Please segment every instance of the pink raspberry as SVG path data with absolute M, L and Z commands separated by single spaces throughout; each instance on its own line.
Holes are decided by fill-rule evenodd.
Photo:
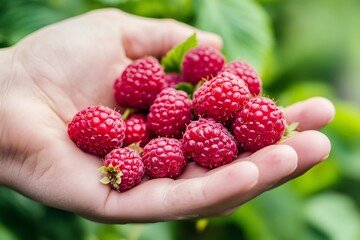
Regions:
M 184 56 L 182 63 L 182 74 L 185 81 L 194 84 L 198 83 L 202 78 L 206 79 L 211 78 L 217 75 L 223 68 L 225 63 L 225 59 L 223 55 L 216 49 L 212 47 L 208 46 L 202 45 L 189 50 Z
M 154 178 L 163 178 L 161 177 L 175 178 L 180 175 L 183 171 L 187 163 L 187 160 L 183 151 L 182 145 L 180 141 L 176 139 L 172 138 L 155 138 L 150 141 L 143 149 L 142 161 L 143 161 L 146 171 L 145 169 L 146 174 Z
M 177 90 L 173 88 L 166 88 L 160 93 L 152 105 L 149 112 L 148 117 L 148 123 L 151 130 L 158 136 L 164 137 L 168 137 L 181 138 L 183 132 L 190 121 L 192 116 L 191 107 L 192 109 L 192 103 L 187 94 L 183 91 Z
M 279 141 L 285 132 L 286 121 L 282 112 L 271 99 L 263 97 L 255 97 L 247 102 L 237 114 L 236 119 L 232 125 L 233 133 L 240 147 L 248 151 L 254 152 L 262 148 L 275 143 Z
M 236 75 L 242 79 L 244 80 L 248 87 L 250 92 L 253 96 L 258 96 L 261 92 L 262 87 L 262 83 L 260 78 L 256 71 L 250 65 L 243 61 L 234 61 L 229 63 L 225 66 L 223 70 L 224 72 L 228 72 Z
M 133 143 L 137 143 L 138 142 L 140 143 L 140 147 L 144 147 L 154 136 L 150 130 L 150 129 L 147 122 L 147 118 L 145 114 L 139 113 L 132 113 L 125 121 L 126 129 L 125 133 L 124 146 L 127 146 Z
M 125 135 L 125 124 L 120 113 L 114 110 L 104 106 L 93 106 L 82 110 L 76 114 L 68 125 L 68 134 L 71 139 L 79 148 L 85 152 L 93 154 L 98 156 L 103 157 L 112 150 L 122 146 Z
M 218 75 L 212 79 L 206 82 L 194 93 L 193 104 L 194 108 L 194 112 L 197 116 L 202 117 L 211 117 L 225 125 L 229 125 L 234 121 L 236 114 L 240 109 L 244 103 L 250 99 L 250 93 L 246 85 L 243 80 L 236 76 L 230 73 L 224 72 Z
M 157 59 L 150 57 L 145 57 L 135 61 L 129 65 L 127 67 L 123 72 L 119 78 L 117 78 L 114 84 L 114 90 L 115 98 L 118 104 L 123 107 L 127 107 L 142 110 L 148 110 L 157 95 L 161 90 L 165 88 L 165 73 Z
M 104 162 L 104 166 L 99 169 L 105 176 L 101 181 L 102 183 L 111 185 L 111 187 L 121 192 L 131 188 L 140 183 L 144 174 L 145 169 L 143 163 L 139 154 L 134 150 L 126 147 L 124 148 L 118 148 L 113 150 L 105 156 Z
M 199 165 L 210 168 L 215 168 L 231 162 L 236 158 L 238 151 L 236 142 L 234 138 L 223 125 L 210 118 L 206 119 L 201 117 L 198 121 L 193 121 L 188 125 L 183 137 L 183 146 L 187 157 L 194 160 Z
M 166 83 L 166 87 L 170 87 L 175 88 L 178 83 L 183 82 L 183 78 L 182 75 L 181 75 L 177 73 L 166 73 L 166 78 L 165 78 Z

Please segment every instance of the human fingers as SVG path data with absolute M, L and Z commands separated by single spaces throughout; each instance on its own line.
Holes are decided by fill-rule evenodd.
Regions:
M 286 118 L 289 123 L 297 122 L 299 123 L 298 128 L 301 131 L 313 129 L 315 130 L 323 127 L 330 122 L 333 118 L 335 114 L 335 110 L 334 106 L 328 99 L 321 97 L 314 97 L 308 99 L 304 101 L 298 102 L 285 108 L 285 114 Z
M 320 97 L 314 97 L 304 101 L 298 102 L 285 108 L 285 114 L 286 118 L 289 123 L 298 122 L 299 124 L 298 129 L 300 132 L 293 137 L 282 141 L 278 144 L 283 144 L 288 145 L 294 148 L 298 154 L 299 158 L 298 168 L 290 175 L 282 180 L 280 183 L 283 183 L 291 179 L 301 175 L 326 158 L 330 154 L 331 148 L 331 143 L 327 136 L 317 131 L 306 131 L 309 130 L 314 130 L 321 129 L 333 119 L 335 114 L 335 109 L 333 104 L 327 99 Z
M 193 218 L 197 218 L 201 216 L 210 216 L 220 210 L 218 209 L 224 209 L 223 202 L 225 202 L 230 198 L 237 197 L 248 191 L 256 184 L 258 177 L 258 170 L 254 163 L 248 162 L 242 162 L 230 167 L 225 167 L 218 171 L 214 174 L 195 178 L 175 180 L 169 179 L 154 179 L 143 183 L 128 191 L 121 193 L 111 191 L 105 203 L 102 211 L 94 215 L 84 216 L 97 221 L 114 223 L 137 222 L 148 222 L 173 220 Z
M 200 30 L 188 25 L 172 19 L 154 19 L 131 15 L 115 9 L 108 9 L 104 10 L 98 10 L 91 13 L 108 19 L 118 26 L 122 34 L 122 41 L 126 54 L 130 58 L 135 59 L 147 55 L 159 57 L 164 55 L 173 47 L 195 33 L 197 34 L 197 38 L 200 44 L 205 44 L 210 45 L 218 49 L 222 48 L 222 40 L 218 35 Z
M 290 146 L 295 149 L 298 155 L 299 160 L 298 165 L 295 171 L 291 174 L 283 179 L 280 183 L 284 182 L 299 176 L 303 174 L 314 166 L 318 164 L 327 158 L 330 153 L 331 149 L 331 143 L 327 136 L 322 133 L 318 131 L 312 130 L 301 132 L 293 137 L 286 139 L 278 144 L 282 145 L 286 145 Z
M 273 145 L 260 150 L 251 155 L 240 158 L 230 165 L 230 167 L 241 162 L 248 161 L 253 163 L 256 165 L 259 172 L 258 179 L 254 187 L 250 190 L 241 194 L 228 199 L 227 201 L 222 203 L 221 208 L 219 205 L 217 208 L 216 216 L 224 216 L 230 214 L 243 204 L 276 185 L 279 181 L 293 172 L 297 166 L 298 157 L 294 149 L 288 146 L 283 146 Z M 217 172 L 217 169 L 213 170 Z
M 157 179 L 146 182 L 120 196 L 115 193 L 110 195 L 105 205 L 105 209 L 104 219 L 109 222 L 120 222 L 124 219 L 130 219 L 131 222 L 142 221 L 160 221 L 203 217 L 216 215 L 227 210 L 240 205 L 259 193 L 259 191 L 267 189 L 295 169 L 297 160 L 297 156 L 291 148 L 287 146 L 272 146 L 265 150 L 259 151 L 256 155 L 257 161 L 245 161 L 240 161 L 233 164 L 221 167 L 200 177 L 185 179 L 174 180 L 168 179 Z M 131 202 L 132 208 L 126 207 Z M 257 184 L 261 180 L 261 186 Z M 144 196 L 146 196 L 146 202 L 144 202 Z

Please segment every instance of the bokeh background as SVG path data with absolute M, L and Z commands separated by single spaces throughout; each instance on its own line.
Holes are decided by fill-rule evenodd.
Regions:
M 224 218 L 193 220 L 148 224 L 106 225 L 92 222 L 70 213 L 47 207 L 24 197 L 9 189 L 0 186 L 0 240 L 26 239 L 109 240 L 115 239 L 138 240 L 226 239 L 265 240 L 360 240 L 360 18 L 360 1 L 355 0 L 174 0 L 0 0 L 0 47 L 9 47 L 28 34 L 44 26 L 94 9 L 106 7 L 115 7 L 134 14 L 157 18 L 173 18 L 205 30 L 217 33 L 225 40 L 223 52 L 228 60 L 241 59 L 248 61 L 259 71 L 264 84 L 265 93 L 278 100 L 279 104 L 285 106 L 312 96 L 323 96 L 333 100 L 337 113 L 334 121 L 322 131 L 331 138 L 333 148 L 329 159 L 297 179 L 264 194 L 243 206 L 232 215 Z

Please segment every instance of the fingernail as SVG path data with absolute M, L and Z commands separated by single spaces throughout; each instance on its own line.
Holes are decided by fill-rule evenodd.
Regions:
M 325 155 L 321 160 L 322 161 L 326 160 L 329 156 L 329 154 Z

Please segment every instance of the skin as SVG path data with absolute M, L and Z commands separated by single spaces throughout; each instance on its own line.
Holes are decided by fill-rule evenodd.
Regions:
M 101 175 L 97 170 L 101 165 L 100 159 L 79 150 L 67 135 L 67 125 L 76 112 L 90 105 L 102 104 L 112 107 L 117 106 L 111 93 L 114 80 L 132 60 L 147 55 L 162 56 L 171 48 L 188 37 L 195 31 L 201 44 L 209 44 L 219 49 L 223 46 L 221 39 L 214 34 L 203 32 L 172 20 L 157 20 L 137 17 L 112 9 L 94 11 L 44 28 L 30 35 L 11 48 L 0 50 L 0 120 L 0 184 L 13 189 L 26 196 L 49 206 L 73 212 L 94 221 L 112 223 L 151 222 L 227 215 L 245 203 L 263 192 L 286 182 L 304 173 L 327 157 L 331 148 L 329 139 L 318 130 L 331 121 L 334 115 L 334 106 L 326 99 L 319 97 L 300 102 L 286 108 L 285 112 L 288 122 L 299 122 L 300 133 L 275 145 L 267 147 L 253 154 L 243 154 L 232 164 L 211 170 L 200 167 L 191 162 L 178 180 L 166 179 L 144 180 L 141 184 L 130 190 L 123 193 L 119 193 L 100 183 Z

